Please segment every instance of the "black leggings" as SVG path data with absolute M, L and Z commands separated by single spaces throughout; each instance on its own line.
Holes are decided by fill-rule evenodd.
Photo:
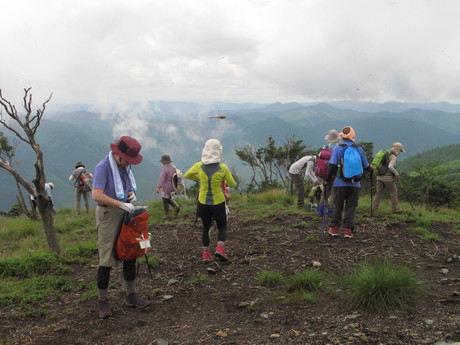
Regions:
M 97 283 L 98 289 L 108 289 L 110 275 L 111 267 L 99 266 L 97 274 Z M 123 273 L 125 281 L 131 281 L 135 280 L 136 272 L 136 259 L 127 261 L 123 261 Z
M 225 202 L 217 205 L 205 205 L 198 202 L 197 209 L 197 215 L 201 218 L 203 226 L 202 240 L 202 244 L 206 247 L 210 245 L 209 230 L 211 227 L 214 219 L 216 221 L 218 233 L 218 241 L 226 241 L 227 224 Z

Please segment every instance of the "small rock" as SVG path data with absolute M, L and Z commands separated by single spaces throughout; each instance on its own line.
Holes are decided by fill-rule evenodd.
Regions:
M 269 336 L 270 339 L 279 338 L 280 336 L 280 334 L 276 333 L 274 333 Z
M 223 337 L 228 337 L 228 333 L 227 332 L 221 331 L 219 330 L 216 334 L 216 336 Z
M 163 301 L 166 301 L 171 299 L 174 297 L 171 295 L 165 295 L 163 296 L 162 297 Z
M 216 270 L 212 269 L 214 268 L 208 267 L 207 266 L 206 270 L 209 276 L 210 275 L 215 275 L 217 273 Z
M 425 324 L 430 325 L 434 324 L 434 320 L 427 319 L 426 321 L 425 319 Z
M 156 343 L 154 344 L 157 345 L 168 345 L 169 343 L 169 342 L 163 339 L 157 339 Z
M 168 283 L 167 281 L 167 286 L 175 285 L 175 284 L 179 283 L 179 280 L 173 279 L 169 279 Z
M 269 317 L 270 316 L 266 313 L 261 313 L 260 316 L 261 318 L 268 319 Z
M 317 261 L 312 261 L 311 265 L 314 267 L 320 267 L 322 265 L 321 262 Z
M 449 272 L 449 270 L 445 268 L 443 268 L 440 270 L 440 274 L 441 273 L 445 275 L 447 275 Z

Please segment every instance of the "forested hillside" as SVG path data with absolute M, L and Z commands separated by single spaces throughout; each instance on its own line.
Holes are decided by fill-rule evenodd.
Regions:
M 450 166 L 455 165 L 455 161 L 460 161 L 460 144 L 452 144 L 434 148 L 423 152 L 417 153 L 413 155 L 398 163 L 398 169 L 402 171 L 408 172 L 412 170 L 414 165 L 420 165 L 425 166 L 429 164 L 444 165 Z

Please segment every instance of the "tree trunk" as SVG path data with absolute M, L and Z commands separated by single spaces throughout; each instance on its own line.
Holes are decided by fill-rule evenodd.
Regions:
M 52 212 L 53 208 L 51 203 L 48 197 L 43 195 L 38 195 L 37 205 L 38 204 L 39 211 L 41 215 L 46 237 L 49 248 L 54 252 L 61 254 L 61 250 L 58 237 L 57 238 L 56 232 L 54 226 L 54 222 Z

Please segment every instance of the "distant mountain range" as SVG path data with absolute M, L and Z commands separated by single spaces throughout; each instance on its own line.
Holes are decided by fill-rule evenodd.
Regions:
M 57 207 L 73 207 L 74 198 L 72 184 L 67 180 L 76 162 L 82 161 L 90 171 L 110 150 L 109 143 L 115 141 L 122 135 L 130 135 L 137 138 L 142 144 L 143 163 L 133 168 L 139 188 L 138 200 L 145 201 L 150 200 L 161 169 L 160 156 L 169 153 L 177 167 L 185 171 L 200 158 L 204 140 L 215 137 L 222 141 L 224 148 L 224 159 L 229 168 L 234 168 L 243 179 L 249 175 L 249 168 L 243 165 L 234 154 L 235 148 L 250 144 L 260 147 L 265 145 L 269 136 L 273 137 L 279 146 L 290 134 L 302 140 L 308 149 L 316 149 L 325 144 L 324 137 L 332 127 L 339 131 L 346 125 L 354 126 L 357 141 L 373 142 L 375 152 L 379 149 L 389 147 L 393 141 L 403 142 L 406 152 L 400 159 L 440 146 L 460 143 L 458 131 L 460 127 L 460 106 L 446 103 L 421 104 L 391 103 L 380 104 L 370 103 L 337 102 L 309 104 L 291 103 L 276 103 L 268 105 L 224 103 L 212 106 L 187 102 L 153 102 L 147 107 L 143 107 L 142 111 L 104 114 L 82 111 L 56 113 L 44 118 L 36 136 L 44 153 L 47 180 L 55 183 L 54 200 Z M 16 187 L 12 178 L 0 169 L 0 181 L 2 185 L 1 210 L 8 211 L 16 201 Z M 32 152 L 22 143 L 17 151 L 18 170 L 28 179 L 32 179 L 34 158 Z M 210 119 L 219 115 L 225 115 L 226 119 Z M 9 137 L 7 130 L 1 129 Z

